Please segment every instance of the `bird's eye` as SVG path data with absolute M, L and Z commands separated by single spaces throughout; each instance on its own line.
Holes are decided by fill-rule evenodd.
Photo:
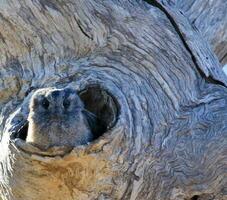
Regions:
M 46 109 L 48 109 L 49 105 L 49 102 L 45 97 L 42 102 L 42 106 Z
M 66 98 L 63 102 L 63 105 L 66 110 L 70 105 L 70 101 L 67 99 Z

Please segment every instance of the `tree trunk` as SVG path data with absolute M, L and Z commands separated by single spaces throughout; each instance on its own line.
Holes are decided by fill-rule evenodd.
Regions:
M 0 2 L 0 47 L 1 62 L 0 81 L 1 128 L 2 134 L 0 160 L 0 190 L 3 200 L 36 200 L 40 199 L 69 200 L 117 199 L 144 200 L 181 200 L 210 199 L 223 200 L 227 198 L 226 178 L 227 166 L 227 89 L 227 79 L 220 67 L 219 61 L 206 40 L 190 22 L 179 8 L 182 4 L 170 1 L 149 1 L 111 0 L 107 1 L 89 0 L 46 1 L 42 0 L 9 0 Z M 30 98 L 35 89 L 50 86 L 60 87 L 71 86 L 78 90 L 87 108 L 92 112 L 99 115 L 106 127 L 95 132 L 97 138 L 91 144 L 72 149 L 55 147 L 45 152 L 41 151 L 25 142 L 27 126 L 28 104 Z
M 210 43 L 215 53 L 218 57 L 222 65 L 227 64 L 227 11 L 226 13 L 227 5 L 227 0 L 218 0 L 214 1 L 208 0 L 188 0 L 186 4 L 184 0 L 177 0 L 177 7 L 182 10 L 189 19 L 193 26 L 200 30 L 202 34 Z

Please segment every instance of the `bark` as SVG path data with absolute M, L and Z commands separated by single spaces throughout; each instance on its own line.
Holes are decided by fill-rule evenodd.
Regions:
M 177 0 L 177 7 L 182 10 L 189 19 L 193 26 L 195 26 L 210 43 L 215 53 L 218 57 L 222 65 L 227 64 L 227 14 L 226 10 L 227 6 L 227 0 L 219 0 L 215 1 L 209 0 L 201 0 L 193 1 L 195 0 L 190 0 L 186 3 L 182 0 Z
M 44 1 L 40 0 L 9 0 L 0 2 L 0 47 L 1 62 L 0 81 L 1 129 L 3 133 L 0 156 L 0 190 L 3 200 L 27 200 L 50 199 L 84 200 L 93 199 L 167 200 L 214 199 L 223 200 L 227 198 L 226 179 L 227 165 L 227 88 L 227 79 L 221 69 L 217 58 L 200 32 L 195 29 L 179 8 L 166 1 L 149 1 L 150 5 L 143 1 L 111 0 L 107 1 L 89 0 Z M 106 131 L 89 145 L 72 148 L 54 148 L 44 152 L 24 142 L 26 135 L 26 121 L 28 113 L 28 102 L 34 90 L 38 88 L 52 86 L 61 87 L 70 86 L 77 88 L 90 111 L 101 114 L 100 118 L 106 122 Z M 101 128 L 96 133 L 100 134 Z

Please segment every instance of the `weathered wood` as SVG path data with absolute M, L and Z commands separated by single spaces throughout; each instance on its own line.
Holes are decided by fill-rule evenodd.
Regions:
M 2 82 L 0 87 L 1 127 L 3 134 L 0 156 L 0 190 L 3 200 L 27 200 L 50 199 L 58 200 L 118 199 L 168 200 L 213 199 L 224 200 L 227 196 L 226 186 L 227 158 L 227 101 L 226 77 L 220 69 L 218 61 L 208 44 L 180 12 L 177 7 L 173 7 L 163 1 L 155 1 L 151 6 L 143 1 L 123 1 L 115 0 L 107 1 L 89 0 L 67 1 L 19 0 L 9 0 L 0 3 L 0 44 L 1 66 L 0 77 Z M 51 86 L 63 87 L 70 85 L 80 91 L 91 85 L 99 85 L 101 89 L 108 91 L 117 101 L 119 111 L 116 124 L 103 135 L 87 146 L 77 147 L 73 149 L 61 148 L 53 148 L 47 152 L 43 152 L 19 139 L 15 133 L 26 121 L 28 113 L 28 102 L 35 88 Z
M 173 6 L 171 2 L 164 0 L 158 0 L 156 1 L 147 1 L 150 2 L 155 2 L 151 4 L 154 5 L 161 9 L 162 11 L 166 13 L 172 24 L 175 28 L 182 40 L 182 41 L 187 49 L 191 54 L 193 60 L 195 64 L 207 77 L 210 76 L 214 79 L 223 83 L 226 85 L 226 76 L 225 76 L 220 68 L 221 67 L 218 60 L 214 54 L 212 52 L 209 45 L 198 31 L 190 22 L 186 16 L 184 16 L 184 13 L 178 8 Z
M 211 44 L 214 51 L 218 57 L 222 65 L 227 64 L 227 11 L 226 13 L 227 5 L 227 0 L 218 0 L 214 1 L 210 0 L 188 0 L 186 4 L 184 0 L 177 0 L 176 5 L 189 19 L 193 26 L 195 27 L 202 33 L 203 37 L 207 39 Z

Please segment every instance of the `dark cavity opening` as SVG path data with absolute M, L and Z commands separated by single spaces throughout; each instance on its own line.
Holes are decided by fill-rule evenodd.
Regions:
M 79 92 L 80 97 L 84 103 L 85 107 L 85 113 L 87 117 L 88 121 L 93 133 L 95 139 L 102 135 L 108 130 L 114 126 L 117 120 L 119 113 L 119 106 L 116 100 L 109 92 L 102 88 L 98 85 L 91 85 L 93 86 L 89 86 L 85 89 Z
M 23 140 L 26 140 L 28 128 L 28 121 L 23 121 L 25 122 L 21 123 L 13 128 L 14 130 L 12 132 L 11 137 L 12 139 L 19 138 Z
M 91 128 L 92 132 L 94 136 L 94 140 L 105 133 L 107 131 L 114 126 L 117 120 L 119 112 L 119 107 L 117 102 L 115 98 L 108 92 L 97 85 L 92 85 L 83 90 L 79 92 L 79 95 L 85 106 L 85 110 L 84 113 L 86 117 Z M 14 127 L 11 136 L 12 139 L 19 138 L 23 140 L 26 140 L 28 128 L 28 121 L 24 121 Z
M 198 200 L 199 198 L 199 196 L 198 195 L 194 195 L 190 200 Z

